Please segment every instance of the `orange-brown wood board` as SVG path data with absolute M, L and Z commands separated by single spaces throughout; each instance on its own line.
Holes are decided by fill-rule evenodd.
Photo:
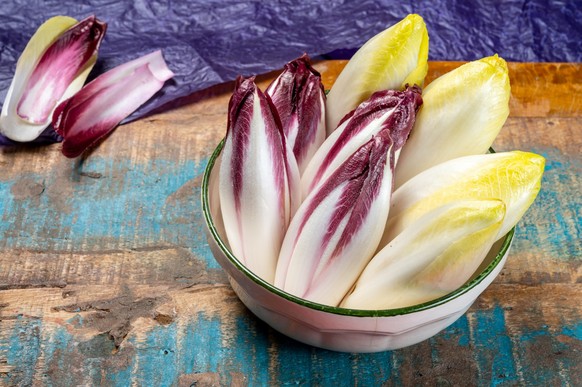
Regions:
M 497 151 L 525 150 L 546 156 L 546 168 L 539 196 L 518 226 L 509 259 L 502 273 L 460 320 L 432 338 L 409 348 L 374 354 L 336 353 L 303 345 L 276 332 L 248 312 L 234 294 L 223 271 L 214 260 L 206 242 L 200 200 L 201 177 L 210 154 L 225 134 L 227 105 L 233 84 L 219 85 L 186 98 L 182 107 L 121 126 L 82 159 L 71 160 L 61 156 L 60 145 L 0 149 L 0 384 L 11 385 L 247 385 L 287 384 L 342 385 L 577 385 L 582 379 L 582 283 L 581 268 L 582 116 L 582 64 L 554 64 L 510 63 L 511 113 L 494 146 Z M 317 62 L 326 86 L 330 87 L 345 61 Z M 430 62 L 427 82 L 461 64 L 450 62 Z M 258 77 L 264 88 L 275 74 Z

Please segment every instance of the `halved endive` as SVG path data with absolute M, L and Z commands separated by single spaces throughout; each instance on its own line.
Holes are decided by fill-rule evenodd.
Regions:
M 275 286 L 299 297 L 323 304 L 337 306 L 373 254 L 382 234 L 382 228 L 377 226 L 386 220 L 388 214 L 392 185 L 392 173 L 394 166 L 394 143 L 386 130 L 374 136 L 364 144 L 342 164 L 316 189 L 311 193 L 301 205 L 292 220 L 282 245 L 275 278 Z
M 341 303 L 342 307 L 356 309 L 389 309 L 415 305 L 441 297 L 455 290 L 464 284 L 476 271 L 492 246 L 502 225 L 505 214 L 505 204 L 500 200 L 466 200 L 454 201 L 435 208 L 414 221 L 373 257 L 358 279 L 354 287 Z
M 506 214 L 502 225 L 497 234 L 497 239 L 505 235 L 521 218 L 533 202 L 540 190 L 545 161 L 543 157 L 533 153 L 517 151 L 459 157 L 437 165 L 424 171 L 410 179 L 393 193 L 390 213 L 380 245 L 380 250 L 416 221 L 427 213 L 447 203 L 459 200 L 473 200 L 496 199 L 503 201 L 506 207 Z
M 43 23 L 32 37 L 18 60 L 14 76 L 3 105 L 0 117 L 0 132 L 11 140 L 25 142 L 35 140 L 51 122 L 53 111 L 59 103 L 75 94 L 83 85 L 96 60 L 99 47 L 106 30 L 106 24 L 91 16 L 79 22 L 70 17 L 56 16 Z
M 421 90 L 417 87 L 408 87 L 405 91 L 387 90 L 376 92 L 349 114 L 345 116 L 338 129 L 331 134 L 320 147 L 314 155 L 301 177 L 302 198 L 304 198 L 319 184 L 329 176 L 353 153 L 373 136 L 387 129 L 394 143 L 393 150 L 396 163 L 401 150 L 415 122 L 416 112 L 422 103 Z
M 229 104 L 227 134 L 221 156 L 219 175 L 219 197 L 226 234 L 231 250 L 238 259 L 253 272 L 264 280 L 272 283 L 283 237 L 299 201 L 299 173 L 295 159 L 287 145 L 281 125 L 270 99 L 261 92 L 254 83 L 254 78 L 245 79 L 239 78 Z
M 375 91 L 390 89 L 403 90 L 407 84 L 411 86 L 415 85 L 422 86 L 428 70 L 428 34 L 426 26 L 422 17 L 416 14 L 411 14 L 396 24 L 368 40 L 354 55 L 349 61 L 332 86 L 327 99 L 326 113 L 327 129 L 328 135 L 336 129 L 339 123 L 345 115 L 354 109 L 363 101 L 369 98 Z
M 62 153 L 68 157 L 76 157 L 101 138 L 110 132 L 124 119 L 161 89 L 166 81 L 174 76 L 173 72 L 168 68 L 160 50 L 158 50 L 116 67 L 101 75 L 81 89 L 77 94 L 58 105 L 54 112 L 53 119 L 53 125 L 55 129 L 64 139 L 62 145 Z
M 406 144 L 402 150 L 401 157 L 397 166 L 395 184 L 396 188 L 415 175 L 422 171 L 442 162 L 462 156 L 486 153 L 492 144 L 509 115 L 510 86 L 507 65 L 503 59 L 496 55 L 465 64 L 431 82 L 423 91 L 423 105 L 418 113 L 415 125 Z
M 270 96 L 280 118 L 287 141 L 295 156 L 300 172 L 304 170 L 315 152 L 326 138 L 325 119 L 325 104 L 326 98 L 320 74 L 311 65 L 309 57 L 305 54 L 301 57 L 286 64 L 283 71 L 270 85 L 265 93 Z

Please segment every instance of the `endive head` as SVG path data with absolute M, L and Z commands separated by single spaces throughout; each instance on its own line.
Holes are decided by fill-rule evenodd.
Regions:
M 297 161 L 300 171 L 303 171 L 305 167 L 317 149 L 325 139 L 326 135 L 325 124 L 325 94 L 320 74 L 311 65 L 309 57 L 305 53 L 303 56 L 286 64 L 283 71 L 270 85 L 265 93 L 270 96 L 280 118 L 287 141 Z
M 27 45 L 18 61 L 14 76 L 3 106 L 0 118 L 0 132 L 10 139 L 23 142 L 34 140 L 51 123 L 52 114 L 58 103 L 70 97 L 81 89 L 96 60 L 98 48 L 106 30 L 106 24 L 91 16 L 77 23 L 75 19 L 58 15 L 50 19 L 40 26 Z
M 316 189 L 304 201 L 293 218 L 284 238 L 277 266 L 275 285 L 287 292 L 316 302 L 336 306 L 351 286 L 373 253 L 381 236 L 382 229 L 377 226 L 385 220 L 388 214 L 392 185 L 393 143 L 388 133 L 382 131 L 365 143 L 343 163 Z
M 360 48 L 349 61 L 333 85 L 328 95 L 327 106 L 327 128 L 328 134 L 335 130 L 343 116 L 352 110 L 376 91 L 387 89 L 403 89 L 407 84 L 422 86 L 428 69 L 428 34 L 425 23 L 421 16 L 412 14 L 393 26 L 373 37 Z
M 497 55 L 467 63 L 436 79 L 423 90 L 424 107 L 426 114 L 419 111 L 419 116 L 423 114 L 423 120 L 430 120 L 434 125 L 440 120 L 448 120 L 447 124 L 451 126 L 458 131 L 468 130 L 467 127 L 477 127 L 479 135 L 474 137 L 475 144 L 471 146 L 483 151 L 479 153 L 485 153 L 489 148 L 505 122 L 509 114 L 510 82 L 508 68 L 505 60 Z M 444 138 L 460 146 L 455 138 L 455 132 L 447 135 L 443 134 Z
M 421 90 L 417 87 L 408 87 L 405 91 L 385 90 L 375 92 L 365 101 L 343 118 L 338 129 L 328 137 L 314 155 L 304 172 L 301 180 L 303 195 L 305 196 L 330 174 L 355 151 L 373 136 L 381 132 L 385 132 L 392 139 L 394 156 L 396 160 L 402 147 L 405 143 L 414 124 L 417 110 L 422 104 Z
M 396 188 L 401 185 L 410 178 L 422 171 L 445 161 L 463 156 L 486 153 L 492 144 L 505 122 L 509 114 L 510 85 L 507 65 L 503 59 L 495 55 L 465 64 L 436 79 L 423 90 L 423 105 L 417 115 L 416 123 L 402 152 L 396 172 Z
M 501 200 L 493 199 L 483 200 L 461 200 L 447 203 L 432 210 L 415 221 L 379 252 L 372 259 L 363 271 L 351 293 L 341 302 L 343 307 L 359 309 L 385 309 L 412 306 L 433 300 L 457 289 L 470 279 L 478 268 L 490 249 L 502 224 L 505 213 L 505 205 Z
M 431 297 L 420 299 L 417 303 L 423 302 L 439 297 L 460 287 L 472 277 L 480 265 L 495 241 L 505 219 L 506 207 L 502 200 L 496 199 L 485 199 L 483 200 L 463 200 L 451 202 L 429 213 L 418 222 L 426 222 L 427 228 L 417 237 L 422 240 L 421 244 L 431 245 L 436 249 L 429 255 L 429 259 L 415 275 L 410 277 L 410 285 L 431 293 Z
M 299 200 L 299 174 L 295 160 L 286 143 L 284 134 L 277 114 L 267 96 L 255 85 L 254 78 L 239 78 L 229 104 L 227 135 L 221 159 L 219 182 L 219 196 L 225 230 L 232 252 L 252 271 L 268 282 L 272 282 L 278 255 L 285 232 Z
M 508 152 L 460 157 L 437 165 L 416 175 L 395 191 L 392 198 L 391 211 L 380 246 L 384 246 L 417 219 L 433 209 L 445 203 L 462 199 L 498 199 L 504 202 L 507 214 L 496 238 L 501 238 L 517 223 L 534 201 L 540 189 L 545 162 L 542 156 L 530 152 L 513 151 Z

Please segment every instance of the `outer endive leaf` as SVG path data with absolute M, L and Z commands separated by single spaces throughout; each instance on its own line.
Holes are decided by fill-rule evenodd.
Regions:
M 495 240 L 503 221 L 505 213 L 505 206 L 501 200 L 464 200 L 448 203 L 429 212 L 415 221 L 379 252 L 372 259 L 363 271 L 351 293 L 342 302 L 340 306 L 355 309 L 386 309 L 404 307 L 426 302 L 442 296 L 458 288 L 471 278 L 487 254 Z
M 417 115 L 417 119 L 406 144 L 402 150 L 401 157 L 397 166 L 395 184 L 396 188 L 415 175 L 422 171 L 442 162 L 458 157 L 475 154 L 483 154 L 487 152 L 509 115 L 510 84 L 507 66 L 504 60 L 496 55 L 465 64 L 454 70 L 436 79 L 423 90 L 423 105 Z
M 328 135 L 336 129 L 340 121 L 348 113 L 354 109 L 376 91 L 388 89 L 403 89 L 406 84 L 422 86 L 428 69 L 428 33 L 423 19 L 419 15 L 411 14 L 396 24 L 373 37 L 360 48 L 349 61 L 334 83 L 327 97 L 326 111 Z
M 107 26 L 92 15 L 80 22 L 70 17 L 56 16 L 44 22 L 30 40 L 18 61 L 13 79 L 5 100 L 0 117 L 0 132 L 12 140 L 22 142 L 31 141 L 37 138 L 50 123 L 52 113 L 58 102 L 67 99 L 80 90 L 96 61 L 98 48 Z
M 72 97 L 58 105 L 54 112 L 53 125 L 56 131 L 64 137 L 62 152 L 66 157 L 76 157 L 102 137 L 111 131 L 125 118 L 159 91 L 167 80 L 173 77 L 173 73 L 167 66 L 159 50 L 116 67 L 101 75 L 88 84 Z
M 391 210 L 380 246 L 382 248 L 418 219 L 430 211 L 452 201 L 467 199 L 498 199 L 503 201 L 506 206 L 506 215 L 502 226 L 497 235 L 497 239 L 505 235 L 519 220 L 533 202 L 540 189 L 545 162 L 543 157 L 533 153 L 516 151 L 490 154 L 466 156 L 447 161 L 428 169 L 413 177 L 395 191 L 392 197 Z

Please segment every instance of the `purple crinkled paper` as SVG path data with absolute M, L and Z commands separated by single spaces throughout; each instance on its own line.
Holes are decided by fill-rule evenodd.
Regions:
M 462 2 L 451 0 L 437 0 L 429 2 L 401 1 L 259 1 L 214 0 L 180 1 L 126 1 L 94 0 L 81 3 L 74 1 L 47 2 L 35 0 L 7 0 L 0 6 L 0 101 L 4 101 L 19 56 L 32 34 L 48 18 L 57 15 L 67 15 L 80 19 L 92 14 L 108 23 L 108 30 L 100 50 L 99 60 L 92 73 L 93 77 L 115 66 L 160 48 L 169 66 L 177 74 L 163 89 L 125 121 L 134 120 L 156 110 L 168 108 L 179 98 L 216 84 L 233 80 L 239 75 L 259 74 L 282 68 L 285 63 L 307 52 L 312 58 L 346 58 L 372 36 L 411 13 L 418 13 L 425 19 L 430 37 L 429 60 L 471 60 L 497 53 L 508 61 L 582 62 L 582 6 L 576 1 L 511 0 L 500 2 L 477 0 Z

